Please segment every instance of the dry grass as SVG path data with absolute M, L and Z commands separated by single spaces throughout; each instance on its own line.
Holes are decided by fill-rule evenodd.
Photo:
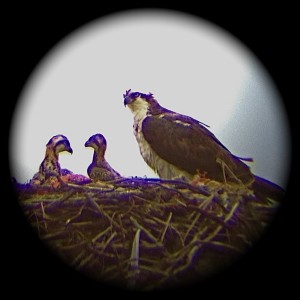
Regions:
M 186 283 L 194 279 L 200 280 L 206 278 L 235 261 L 259 238 L 276 211 L 278 204 L 270 199 L 267 204 L 254 196 L 252 191 L 241 185 L 226 185 L 211 181 L 200 187 L 196 187 L 180 182 L 132 178 L 106 183 L 79 185 L 70 183 L 58 189 L 48 186 L 39 186 L 16 184 L 19 200 L 26 216 L 41 238 L 69 265 L 93 278 L 131 288 L 146 290 L 149 289 L 171 287 L 179 282 Z

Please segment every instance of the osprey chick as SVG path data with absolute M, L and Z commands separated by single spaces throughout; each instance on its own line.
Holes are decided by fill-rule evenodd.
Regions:
M 42 184 L 50 182 L 54 186 L 60 185 L 56 182 L 61 180 L 62 172 L 59 162 L 59 153 L 66 151 L 72 154 L 73 152 L 72 148 L 71 148 L 69 140 L 63 135 L 54 135 L 49 141 L 46 145 L 46 150 L 45 157 L 41 164 L 40 163 L 39 172 L 34 175 L 30 183 L 37 184 Z
M 94 150 L 93 159 L 92 163 L 88 166 L 87 172 L 90 178 L 94 181 L 100 180 L 101 181 L 108 181 L 117 179 L 122 177 L 119 173 L 113 169 L 105 159 L 104 155 L 105 155 L 107 144 L 106 140 L 102 134 L 95 134 L 88 139 L 85 144 L 85 147 L 92 147 Z
M 249 167 L 243 161 L 251 161 L 251 159 L 244 159 L 234 155 L 208 130 L 206 125 L 190 117 L 172 111 L 162 107 L 154 97 L 152 93 L 146 94 L 129 90 L 123 95 L 124 99 L 124 105 L 129 107 L 134 117 L 134 134 L 138 143 L 142 157 L 149 166 L 163 179 L 182 179 L 191 183 L 198 176 L 221 182 L 242 184 L 248 186 L 254 186 L 259 189 L 270 185 L 275 186 L 275 195 L 278 191 L 283 192 L 281 188 L 274 184 L 266 180 L 253 175 Z

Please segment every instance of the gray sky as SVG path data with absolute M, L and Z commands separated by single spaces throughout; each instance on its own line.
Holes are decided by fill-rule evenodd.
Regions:
M 107 147 L 106 158 L 111 165 L 124 176 L 138 176 L 157 177 L 142 159 L 132 129 L 133 117 L 128 108 L 124 108 L 122 95 L 127 88 L 145 93 L 152 92 L 161 105 L 177 112 L 191 116 L 209 125 L 210 129 L 223 144 L 235 155 L 254 158 L 255 162 L 249 164 L 254 174 L 261 176 L 284 186 L 289 169 L 290 140 L 286 113 L 276 87 L 265 69 L 250 51 L 228 33 L 206 21 L 183 14 L 159 11 L 135 12 L 116 14 L 93 22 L 72 33 L 49 51 L 29 78 L 19 100 L 14 117 L 11 135 L 11 152 L 12 174 L 20 182 L 27 182 L 37 170 L 44 157 L 46 143 L 53 135 L 62 134 L 67 136 L 74 151 L 73 155 L 62 153 L 60 157 L 61 166 L 80 174 L 87 175 L 86 170 L 92 159 L 92 149 L 83 147 L 85 142 L 94 133 L 102 133 L 107 139 Z

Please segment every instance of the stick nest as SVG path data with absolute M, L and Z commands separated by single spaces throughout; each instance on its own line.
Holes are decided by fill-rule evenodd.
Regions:
M 68 183 L 59 188 L 15 183 L 20 204 L 26 216 L 42 240 L 69 265 L 94 279 L 128 288 L 147 290 L 158 289 L 205 279 L 236 261 L 262 234 L 276 211 L 278 204 L 270 199 L 266 201 L 257 198 L 249 188 L 239 185 L 228 185 L 212 181 L 196 187 L 182 182 L 133 178 L 127 178 L 112 182 L 89 183 L 84 185 Z

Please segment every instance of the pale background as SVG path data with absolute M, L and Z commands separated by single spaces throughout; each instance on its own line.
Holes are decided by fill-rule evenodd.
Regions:
M 101 133 L 106 137 L 108 145 L 106 158 L 111 165 L 124 176 L 157 177 L 143 160 L 139 152 L 138 146 L 132 131 L 133 117 L 128 108 L 124 108 L 122 95 L 127 88 L 145 93 L 152 92 L 162 106 L 180 113 L 188 115 L 210 125 L 210 129 L 223 144 L 235 155 L 254 158 L 255 162 L 249 164 L 253 172 L 285 187 L 290 164 L 290 139 L 287 116 L 281 98 L 270 76 L 254 55 L 229 33 L 209 22 L 189 15 L 165 11 L 152 10 L 121 13 L 97 20 L 72 33 L 51 49 L 28 79 L 19 100 L 12 122 L 10 153 L 12 175 L 20 182 L 28 182 L 36 171 L 44 157 L 46 143 L 53 135 L 62 134 L 67 136 L 74 151 L 73 155 L 60 154 L 61 166 L 80 174 L 87 175 L 86 170 L 92 159 L 92 149 L 83 147 L 85 142 L 94 133 Z

